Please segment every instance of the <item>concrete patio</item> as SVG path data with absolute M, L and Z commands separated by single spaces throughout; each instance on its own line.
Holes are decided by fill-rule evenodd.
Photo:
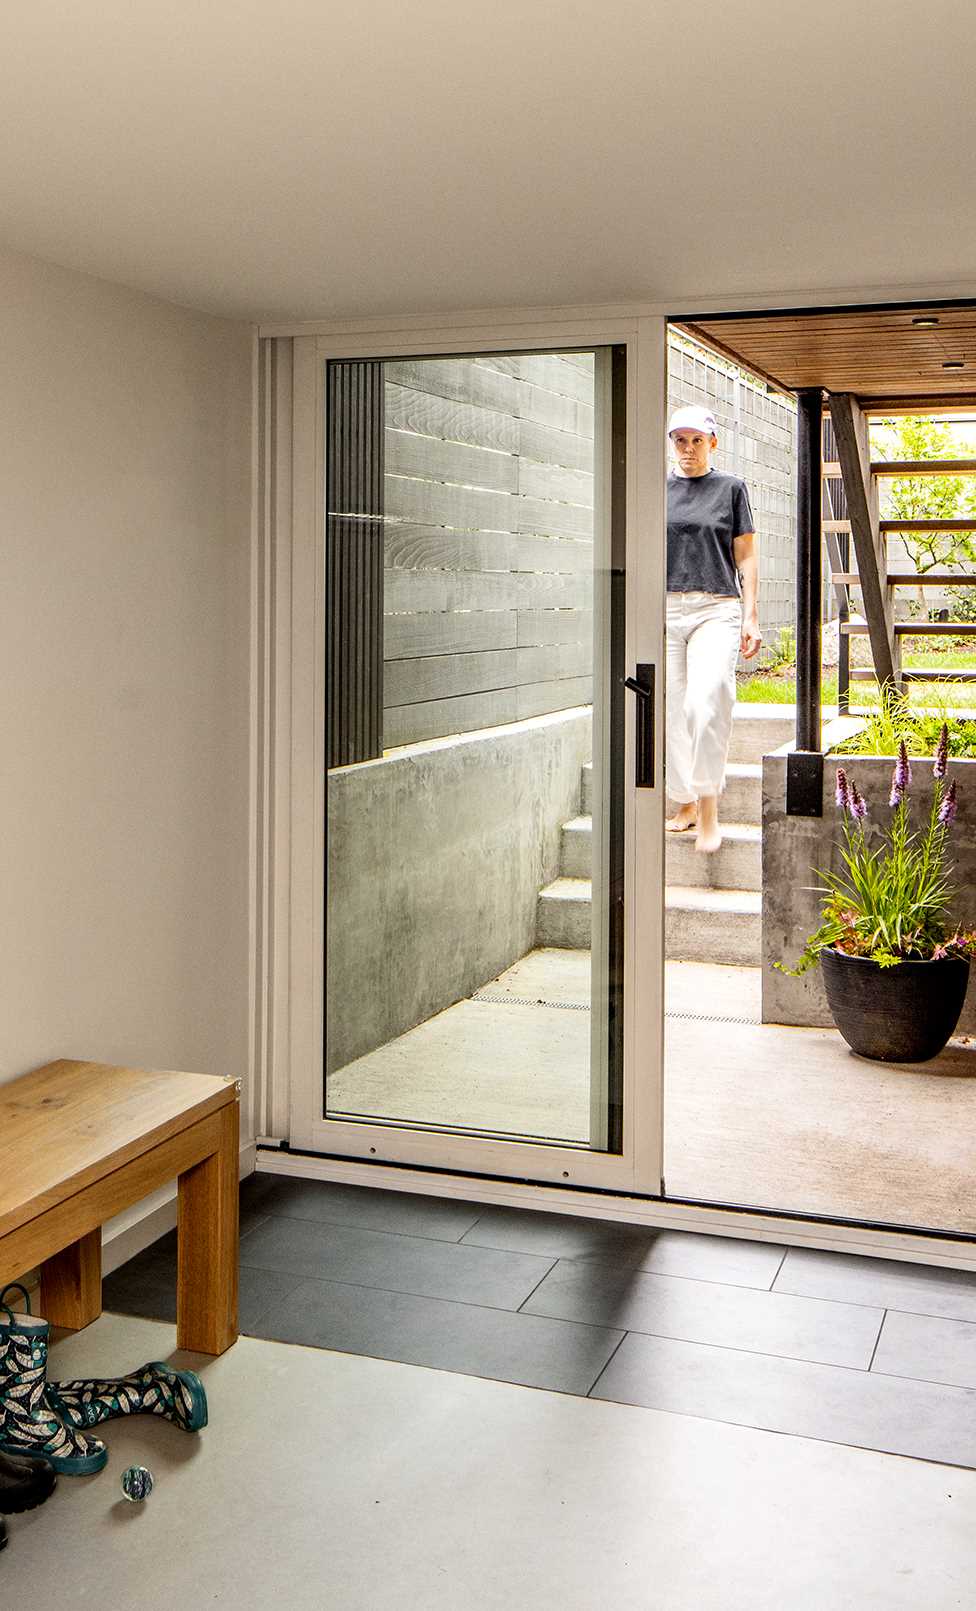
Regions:
M 852 1055 L 835 1030 L 760 1024 L 760 969 L 669 961 L 666 971 L 665 1082 L 665 1176 L 669 1196 L 974 1233 L 976 1220 L 972 1183 L 976 1162 L 976 1044 L 960 1036 L 933 1062 L 919 1066 L 876 1064 Z M 331 1076 L 328 1111 L 482 1131 L 543 1137 L 586 1144 L 589 1122 L 590 954 L 581 950 L 536 949 L 479 991 Z

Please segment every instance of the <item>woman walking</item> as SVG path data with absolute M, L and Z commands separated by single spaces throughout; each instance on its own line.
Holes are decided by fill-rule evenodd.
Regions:
M 701 407 L 683 407 L 673 414 L 668 430 L 675 461 L 667 486 L 666 714 L 667 718 L 666 781 L 668 795 L 679 808 L 665 826 L 672 833 L 695 831 L 696 850 L 714 853 L 722 843 L 717 802 L 723 789 L 736 692 L 735 673 L 738 654 L 752 659 L 762 646 L 757 607 L 758 561 L 754 524 L 746 485 L 740 478 L 712 469 L 711 458 L 718 444 L 715 416 Z

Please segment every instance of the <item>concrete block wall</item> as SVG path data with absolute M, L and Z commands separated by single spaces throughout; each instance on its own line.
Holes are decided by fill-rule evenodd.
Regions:
M 726 360 L 674 330 L 669 336 L 669 408 L 693 404 L 712 409 L 719 424 L 719 446 L 715 462 L 719 469 L 742 477 L 747 482 L 760 540 L 760 615 L 767 659 L 782 628 L 795 626 L 795 479 L 796 407 L 784 394 L 769 392 Z

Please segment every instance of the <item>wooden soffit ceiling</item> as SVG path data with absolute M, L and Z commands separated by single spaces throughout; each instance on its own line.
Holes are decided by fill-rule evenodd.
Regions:
M 976 304 L 951 304 L 720 316 L 678 321 L 678 326 L 783 389 L 821 388 L 828 392 L 853 392 L 867 408 L 925 403 L 935 408 L 976 402 Z M 918 320 L 938 320 L 935 326 L 920 324 Z

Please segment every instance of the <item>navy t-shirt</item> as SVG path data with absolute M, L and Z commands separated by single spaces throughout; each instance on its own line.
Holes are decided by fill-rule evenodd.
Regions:
M 685 477 L 672 472 L 667 480 L 667 590 L 678 592 L 698 591 L 736 597 L 740 591 L 733 551 L 733 539 L 755 531 L 747 487 L 740 478 L 713 469 L 698 477 Z

